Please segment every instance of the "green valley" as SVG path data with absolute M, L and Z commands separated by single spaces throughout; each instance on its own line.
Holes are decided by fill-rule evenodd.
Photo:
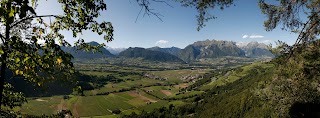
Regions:
M 119 117 L 125 115 L 129 115 L 133 113 L 138 114 L 145 112 L 152 112 L 153 110 L 172 105 L 176 107 L 192 103 L 194 98 L 207 94 L 207 88 L 212 88 L 227 81 L 231 83 L 237 80 L 235 75 L 231 74 L 226 78 L 220 74 L 211 74 L 214 73 L 218 73 L 221 69 L 214 69 L 210 66 L 206 65 L 199 66 L 195 66 L 183 64 L 178 64 L 174 62 L 163 62 L 156 64 L 150 65 L 147 63 L 141 63 L 137 64 L 133 63 L 126 67 L 122 65 L 121 66 L 109 64 L 107 59 L 105 63 L 92 63 L 89 61 L 84 61 L 84 63 L 75 63 L 78 71 L 81 75 L 79 81 L 87 84 L 81 84 L 83 91 L 82 93 L 74 92 L 68 95 L 57 95 L 45 97 L 28 97 L 28 103 L 26 103 L 20 108 L 15 109 L 23 114 L 28 114 L 35 115 L 44 114 L 48 115 L 56 113 L 61 110 L 70 110 L 75 117 L 90 117 L 94 116 L 113 117 Z M 219 78 L 215 81 L 206 82 L 194 87 L 200 80 Z M 179 65 L 176 69 L 164 66 L 164 65 Z M 234 68 L 241 65 L 232 66 L 224 65 L 228 68 Z M 242 77 L 246 74 L 248 70 L 244 69 Z M 143 67 L 133 66 L 134 65 L 143 65 Z M 121 113 L 115 113 L 118 109 Z M 251 64 L 247 68 L 251 69 Z M 132 59 L 124 59 L 128 61 Z
M 0 0 L 0 118 L 320 118 L 320 0 L 192 0 Z

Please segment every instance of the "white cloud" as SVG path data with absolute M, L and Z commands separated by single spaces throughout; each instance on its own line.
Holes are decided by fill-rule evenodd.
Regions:
M 264 36 L 258 35 L 253 35 L 249 36 L 249 38 L 264 38 Z
M 156 42 L 156 44 L 163 45 L 168 44 L 169 41 L 164 40 L 160 40 Z
M 264 36 L 260 35 L 243 35 L 242 38 L 249 38 L 253 39 L 258 38 L 264 38 Z
M 258 42 L 260 43 L 269 43 L 273 41 L 270 40 L 264 40 L 262 41 Z
M 248 38 L 250 36 L 246 35 L 243 35 L 242 39 L 243 38 Z

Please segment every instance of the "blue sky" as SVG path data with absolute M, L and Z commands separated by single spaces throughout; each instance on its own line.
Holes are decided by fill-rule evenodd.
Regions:
M 263 42 L 268 44 L 278 40 L 284 41 L 289 44 L 293 44 L 297 36 L 298 35 L 280 29 L 281 27 L 270 32 L 264 31 L 263 23 L 266 18 L 261 12 L 259 8 L 256 0 L 236 0 L 235 2 L 236 6 L 232 6 L 221 11 L 220 9 L 216 9 L 212 12 L 217 18 L 206 23 L 207 26 L 198 31 L 196 30 L 197 26 L 196 16 L 197 14 L 195 8 L 191 8 L 181 7 L 180 3 L 170 2 L 169 3 L 172 7 L 165 4 L 159 3 L 152 4 L 151 7 L 161 14 L 163 22 L 154 16 L 143 16 L 141 13 L 136 22 L 136 19 L 139 13 L 140 9 L 135 0 L 106 0 L 108 10 L 103 12 L 102 13 L 98 20 L 101 21 L 103 20 L 112 22 L 115 31 L 114 36 L 115 40 L 107 44 L 103 39 L 103 37 L 89 31 L 87 31 L 80 37 L 90 41 L 96 41 L 101 43 L 105 42 L 107 46 L 114 47 L 151 47 L 156 46 L 165 47 L 169 47 L 173 46 L 183 48 L 196 41 L 204 40 L 208 39 L 225 40 L 239 42 L 245 42 L 254 41 Z M 37 10 L 41 14 L 61 14 L 60 5 L 51 0 L 49 1 L 42 0 Z M 64 32 L 65 35 L 68 41 L 72 42 L 76 41 L 70 32 Z

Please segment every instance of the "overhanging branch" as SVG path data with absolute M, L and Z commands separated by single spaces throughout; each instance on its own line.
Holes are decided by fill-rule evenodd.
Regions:
M 36 18 L 50 17 L 61 18 L 57 15 L 44 15 L 40 16 L 36 16 L 28 17 L 21 19 L 21 20 L 16 22 L 11 25 L 10 24 L 10 28 L 11 28 L 27 20 L 30 20 Z
M 293 50 L 300 47 L 299 44 L 302 43 L 302 44 L 306 43 L 307 39 L 304 38 L 308 38 L 308 35 L 310 35 L 310 30 L 312 30 L 316 25 L 317 23 L 318 25 L 319 21 L 313 22 L 315 23 L 310 24 L 313 18 L 317 16 L 318 13 L 319 15 L 320 11 L 317 12 L 315 12 L 308 20 L 304 25 L 298 36 L 298 37 L 290 50 L 289 54 L 288 59 L 293 55 Z
M 163 21 L 161 17 L 163 17 L 160 13 L 156 12 L 153 11 L 155 10 L 150 8 L 151 3 L 149 2 L 154 2 L 163 3 L 167 5 L 167 6 L 174 7 L 170 5 L 170 4 L 163 0 L 136 0 L 138 4 L 141 8 L 138 15 L 136 19 L 136 23 L 137 21 L 137 20 L 140 15 L 142 10 L 144 10 L 144 15 L 142 16 L 148 15 L 148 16 L 152 15 L 157 17 L 160 21 Z

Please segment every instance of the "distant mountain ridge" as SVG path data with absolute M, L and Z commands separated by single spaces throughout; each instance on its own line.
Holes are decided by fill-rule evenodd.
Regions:
M 121 52 L 127 49 L 128 48 L 115 48 L 107 46 L 105 47 L 111 54 L 116 55 L 117 55 Z
M 107 49 L 103 48 L 100 48 L 100 51 L 102 52 L 88 52 L 81 50 L 76 50 L 76 48 L 74 47 L 67 47 L 61 46 L 61 49 L 73 55 L 74 58 L 81 59 L 88 59 L 99 58 L 103 58 L 114 57 L 114 55 L 110 53 Z M 99 45 L 99 43 L 92 41 L 93 42 L 89 42 L 87 43 L 93 46 L 95 46 Z
M 210 40 L 207 40 L 203 41 L 198 41 L 188 46 L 180 51 L 179 56 L 181 59 L 187 62 L 190 62 L 195 61 L 201 58 L 215 58 L 225 56 L 230 56 L 245 57 L 245 52 L 238 47 L 237 46 L 235 42 L 228 41 Z
M 122 57 L 135 58 L 142 58 L 146 60 L 154 61 L 169 62 L 184 62 L 184 61 L 177 57 L 171 54 L 163 52 L 150 50 L 142 48 L 136 47 L 133 48 L 131 47 L 126 50 L 121 52 L 118 56 Z
M 177 56 L 178 54 L 181 50 L 181 49 L 177 47 L 163 48 L 157 46 L 155 47 L 147 48 L 148 50 L 157 51 L 158 51 L 171 54 Z
M 241 49 L 245 51 L 246 56 L 252 58 L 259 58 L 274 57 L 274 55 L 268 50 L 268 46 L 267 45 L 263 43 L 259 43 L 255 41 L 250 42 L 245 44 L 238 45 Z
M 87 59 L 102 58 L 115 57 L 115 55 L 130 58 L 142 58 L 148 60 L 155 61 L 170 62 L 185 62 L 190 63 L 198 60 L 204 58 L 217 58 L 227 56 L 241 57 L 258 58 L 271 58 L 275 56 L 268 50 L 267 45 L 262 43 L 255 42 L 242 42 L 238 43 L 230 41 L 212 40 L 206 40 L 202 41 L 198 41 L 191 44 L 182 49 L 175 47 L 163 48 L 159 47 L 143 48 L 118 48 L 106 47 L 100 49 L 101 53 L 99 52 L 95 52 L 77 51 L 75 47 L 60 47 L 65 51 L 71 53 L 75 58 L 82 59 Z M 87 42 L 91 45 L 96 46 L 100 44 L 96 42 Z

